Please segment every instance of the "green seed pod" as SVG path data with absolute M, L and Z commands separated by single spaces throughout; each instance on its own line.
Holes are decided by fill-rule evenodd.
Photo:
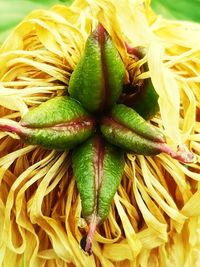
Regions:
M 123 103 L 128 106 L 132 107 L 136 112 L 146 120 L 151 119 L 159 110 L 158 99 L 158 95 L 154 88 L 153 84 L 152 83 L 151 78 L 149 78 L 144 80 L 142 85 L 136 87 L 136 92 L 127 96 L 123 97 Z M 146 49 L 141 47 L 138 47 L 134 48 L 128 47 L 128 52 L 136 54 L 137 57 L 142 58 L 144 57 L 146 53 Z M 146 62 L 144 65 L 144 71 L 148 71 L 149 70 L 148 65 Z
M 130 99 L 125 102 L 127 106 L 129 106 L 133 108 L 136 112 L 146 120 L 148 120 L 155 116 L 155 115 L 159 110 L 158 99 L 158 95 L 155 90 L 153 86 L 152 82 L 150 78 L 149 78 L 145 80 L 144 80 L 143 84 L 139 88 L 137 92 L 130 101 Z
M 53 126 L 67 122 L 74 121 L 82 119 L 80 118 L 88 117 L 88 113 L 83 109 L 79 102 L 72 98 L 67 96 L 57 96 L 43 103 L 37 107 L 28 112 L 22 119 L 20 123 L 21 125 L 34 128 L 40 128 L 44 127 Z
M 160 153 L 159 145 L 165 141 L 163 135 L 155 128 L 149 124 L 136 112 L 132 109 L 121 104 L 115 106 L 111 112 L 110 116 L 102 118 L 101 130 L 105 138 L 111 143 L 136 154 L 151 155 L 155 155 Z
M 86 43 L 84 54 L 71 76 L 68 90 L 70 95 L 75 98 L 78 99 L 85 108 L 86 109 L 92 112 L 100 113 L 108 109 L 116 102 L 120 95 L 122 90 L 125 73 L 125 69 L 124 65 L 116 48 L 110 37 L 106 31 L 100 23 L 98 28 L 90 35 Z
M 89 116 L 87 112 L 83 109 L 79 103 L 73 99 L 65 96 L 60 96 L 47 101 L 29 112 L 25 115 L 20 123 L 16 123 L 14 127 L 12 122 L 12 127 L 8 124 L 0 125 L 0 130 L 11 131 L 17 133 L 24 141 L 24 142 L 35 145 L 40 145 L 46 148 L 50 149 L 63 150 L 71 148 L 84 141 L 93 133 L 94 129 L 94 122 L 93 118 Z
M 104 142 L 99 135 L 88 140 L 74 151 L 72 158 L 74 174 L 75 174 L 76 180 L 82 203 L 82 213 L 88 224 L 90 229 L 86 239 L 85 245 L 84 250 L 90 253 L 92 240 L 95 229 L 97 225 L 107 218 L 112 200 L 117 189 L 120 183 L 124 167 L 124 159 L 122 151 L 115 147 Z
M 139 154 L 149 156 L 153 156 L 163 152 L 180 161 L 184 163 L 190 163 L 195 160 L 194 155 L 184 147 L 179 147 L 177 152 L 175 152 L 165 143 L 165 139 L 162 133 L 157 129 L 150 124 L 145 121 L 139 114 L 132 109 L 121 104 L 115 106 L 108 117 L 103 117 L 101 121 L 101 131 L 107 141 L 127 151 L 135 154 Z
M 111 117 L 128 128 L 144 138 L 146 138 L 153 141 L 160 142 L 165 142 L 165 140 L 164 136 L 160 131 L 150 124 L 145 121 L 136 111 L 131 108 L 127 107 L 123 104 L 119 104 L 114 106 L 111 112 Z

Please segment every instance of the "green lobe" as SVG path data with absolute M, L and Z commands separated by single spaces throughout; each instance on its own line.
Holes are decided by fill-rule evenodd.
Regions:
M 82 212 L 87 221 L 91 221 L 90 220 L 92 216 L 96 216 L 99 221 L 105 220 L 108 215 L 111 203 L 115 193 L 119 185 L 123 173 L 124 163 L 123 153 L 117 148 L 105 143 L 101 140 L 99 142 L 99 137 L 95 137 L 90 139 L 74 151 L 72 159 L 73 163 L 73 168 L 81 198 L 82 204 Z
M 129 152 L 150 156 L 151 155 L 155 155 L 161 152 L 161 144 L 165 142 L 164 138 L 160 131 L 155 128 L 149 124 L 136 112 L 132 109 L 121 104 L 122 105 L 116 105 L 113 109 L 109 117 L 103 117 L 101 124 L 101 131 L 107 141 L 115 145 L 124 149 Z
M 107 36 L 104 48 L 105 48 L 104 57 L 105 57 L 106 75 L 106 90 L 109 91 L 106 96 L 107 98 L 108 96 L 109 100 L 108 106 L 110 107 L 114 105 L 118 99 L 122 91 L 125 74 L 125 70 L 124 65 L 119 55 L 117 50 L 108 34 Z M 107 99 L 105 99 L 106 103 Z
M 71 98 L 66 96 L 60 96 L 49 100 L 29 112 L 25 115 L 20 123 L 20 129 L 19 136 L 27 143 L 35 145 L 40 145 L 46 148 L 50 149 L 63 150 L 71 148 L 81 143 L 87 139 L 94 131 L 94 120 L 81 106 L 78 102 Z
M 51 126 L 69 121 L 72 121 L 77 119 L 81 117 L 87 116 L 88 114 L 77 101 L 67 96 L 60 96 L 53 98 L 43 103 L 37 107 L 33 109 L 26 114 L 21 121 L 21 124 L 25 126 L 34 127 L 44 127 Z
M 90 138 L 83 144 L 81 146 L 74 150 L 72 158 L 73 167 L 74 175 L 75 175 L 77 184 L 81 199 L 82 203 L 82 212 L 84 217 L 87 217 L 91 215 L 93 211 L 95 204 L 95 182 L 93 160 L 93 156 L 95 152 L 95 148 Z
M 114 145 L 115 145 L 131 153 L 144 155 L 148 156 L 152 156 L 156 155 L 160 153 L 160 148 L 156 146 L 158 145 L 157 144 L 142 137 L 129 130 L 129 131 L 124 128 L 119 128 L 119 125 L 114 125 L 116 124 L 109 125 L 105 123 L 101 125 L 101 130 L 106 140 Z
M 109 213 L 111 203 L 120 183 L 124 168 L 124 159 L 123 154 L 120 150 L 115 147 L 111 145 L 107 145 L 106 150 L 105 148 L 104 166 L 103 177 L 101 187 L 99 191 L 98 202 L 98 216 L 102 219 L 100 220 L 105 220 L 107 217 Z
M 158 141 L 165 142 L 164 137 L 161 132 L 154 127 L 150 124 L 145 121 L 135 110 L 122 104 L 118 104 L 120 105 L 115 105 L 111 112 L 111 117 L 115 120 L 129 129 L 133 132 L 143 137 L 153 141 Z
M 139 92 L 135 95 L 135 99 L 131 107 L 141 116 L 145 119 L 147 120 L 152 118 L 159 110 L 158 99 L 158 95 L 154 88 L 153 84 L 152 83 L 151 78 L 149 78 L 145 80 L 142 86 L 140 87 Z M 143 48 L 138 48 L 139 50 L 140 58 L 144 57 L 146 53 L 146 50 Z M 144 67 L 144 71 L 148 71 L 149 69 L 148 67 L 148 63 L 145 63 Z
M 150 78 L 149 77 L 139 89 L 139 92 L 134 96 L 134 100 L 130 106 L 141 116 L 146 120 L 148 120 L 155 116 L 155 115 L 159 110 L 158 99 L 158 95 L 155 90 L 153 86 L 152 82 Z
M 62 129 L 56 129 L 48 128 L 44 129 L 40 128 L 36 128 L 32 129 L 28 128 L 24 131 L 26 132 L 26 136 L 25 137 L 23 132 L 23 138 L 25 142 L 34 145 L 40 145 L 45 148 L 49 149 L 53 149 L 62 151 L 64 150 L 73 148 L 79 144 L 83 142 L 88 138 L 90 137 L 94 130 L 92 125 L 86 126 L 83 124 L 79 127 L 65 127 Z
M 92 32 L 87 41 L 86 44 L 84 53 L 80 61 L 71 76 L 68 90 L 70 95 L 75 98 L 79 100 L 86 109 L 92 112 L 100 113 L 110 108 L 117 100 L 122 90 L 123 82 L 125 74 L 125 70 L 124 65 L 121 59 L 115 46 L 110 37 L 103 27 L 99 25 L 96 31 Z
M 93 34 L 87 40 L 85 49 L 84 54 L 71 76 L 68 90 L 70 95 L 80 101 L 84 107 L 90 111 L 96 111 L 100 107 L 101 103 L 102 79 L 101 51 L 97 40 Z
M 120 102 L 121 102 L 128 106 L 133 108 L 136 112 L 146 120 L 148 120 L 152 118 L 159 110 L 158 99 L 158 95 L 154 88 L 153 84 L 152 83 L 151 78 L 149 78 L 144 80 L 142 85 L 140 86 L 135 86 L 135 87 L 131 84 L 124 85 L 125 91 Z M 143 47 L 132 47 L 127 44 L 126 43 L 128 53 L 132 54 L 138 58 L 140 58 L 140 59 L 144 57 L 146 53 L 146 49 Z M 144 65 L 144 70 L 145 72 L 149 70 L 148 65 L 146 62 Z M 135 90 L 130 92 L 129 88 L 135 89 Z M 128 91 L 128 93 L 125 92 Z

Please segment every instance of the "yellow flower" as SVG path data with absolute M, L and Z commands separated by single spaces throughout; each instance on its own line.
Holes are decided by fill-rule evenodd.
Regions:
M 126 67 L 127 73 L 126 78 L 138 83 L 142 80 L 150 77 L 159 96 L 160 113 L 150 121 L 161 128 L 167 137 L 169 144 L 178 145 L 186 143 L 197 157 L 197 162 L 186 166 L 162 154 L 153 158 L 141 156 L 127 155 L 125 173 L 118 191 L 115 196 L 109 217 L 96 232 L 92 256 L 85 255 L 79 247 L 79 242 L 87 227 L 85 222 L 81 217 L 81 204 L 72 172 L 70 158 L 67 152 L 48 151 L 36 146 L 24 145 L 14 134 L 0 132 L 0 154 L 0 266 L 20 267 L 23 258 L 25 267 L 50 266 L 134 266 L 138 267 L 171 266 L 175 267 L 188 266 L 199 266 L 200 256 L 200 216 L 200 152 L 200 95 L 199 91 L 200 79 L 200 25 L 188 22 L 166 20 L 152 12 L 148 0 L 114 0 L 77 0 L 69 7 L 58 5 L 49 10 L 36 10 L 26 17 L 12 32 L 0 49 L 0 112 L 1 118 L 19 120 L 28 110 L 54 96 L 65 93 L 72 72 L 81 57 L 87 37 L 98 22 L 102 23 L 114 41 Z M 134 47 L 143 45 L 147 50 L 147 57 L 137 61 L 126 52 L 125 41 Z M 149 71 L 141 74 L 140 67 L 148 60 Z

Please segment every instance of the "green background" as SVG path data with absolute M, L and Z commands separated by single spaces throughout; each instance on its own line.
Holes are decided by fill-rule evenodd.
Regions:
M 48 8 L 55 4 L 69 4 L 74 0 L 0 0 L 0 43 L 5 39 L 11 29 L 21 21 L 31 10 L 39 8 Z M 151 4 L 153 8 L 157 13 L 162 15 L 167 18 L 174 19 L 189 20 L 194 21 L 200 23 L 200 0 L 152 0 Z M 22 263 L 22 267 L 24 266 Z

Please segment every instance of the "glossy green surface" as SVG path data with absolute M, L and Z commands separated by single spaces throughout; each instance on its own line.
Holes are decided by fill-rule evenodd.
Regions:
M 122 151 L 115 147 L 109 144 L 110 145 L 107 145 L 105 149 L 105 153 L 103 169 L 103 174 L 102 183 L 99 191 L 98 200 L 98 214 L 101 219 L 101 220 L 105 220 L 107 218 L 110 208 L 111 203 L 120 183 L 124 170 L 124 156 Z
M 84 107 L 90 111 L 97 111 L 101 105 L 102 84 L 103 82 L 102 70 L 101 57 L 101 49 L 93 33 L 88 39 L 85 47 L 84 54 L 72 74 L 69 82 L 69 86 L 68 90 L 70 95 L 80 101 Z
M 128 152 L 136 154 L 140 154 L 148 156 L 152 156 L 156 155 L 160 153 L 160 150 L 156 143 L 147 139 L 145 139 L 139 135 L 138 135 L 132 131 L 124 129 L 120 129 L 114 126 L 102 125 L 101 130 L 105 138 L 108 142 L 121 148 Z
M 99 41 L 98 36 L 98 30 L 95 30 L 89 37 L 86 43 L 85 50 L 83 55 L 81 59 L 71 76 L 68 90 L 70 95 L 80 101 L 84 108 L 91 112 L 95 112 L 100 113 L 106 109 L 112 106 L 117 100 L 122 90 L 123 82 L 125 74 L 125 68 L 123 63 L 109 35 L 105 31 L 102 33 L 103 37 L 103 42 Z
M 151 80 L 151 78 L 148 78 L 143 81 L 143 84 L 139 87 L 138 85 L 137 91 L 132 98 L 130 102 L 131 103 L 124 103 L 131 107 L 141 116 L 146 120 L 148 120 L 155 116 L 156 114 L 159 110 L 158 99 L 158 95 L 155 90 Z M 139 58 L 144 58 L 147 52 L 147 49 L 143 47 L 139 47 L 135 48 L 139 55 Z M 145 63 L 143 67 L 143 71 L 145 72 L 149 71 L 148 63 Z
M 102 118 L 101 131 L 106 140 L 111 143 L 129 152 L 150 156 L 151 155 L 155 155 L 160 153 L 160 143 L 164 143 L 164 138 L 160 131 L 148 123 L 136 112 L 132 109 L 122 104 L 115 106 L 112 110 L 110 117 L 106 118 Z
M 104 58 L 105 58 L 106 70 L 106 75 L 107 73 L 106 80 L 106 84 L 108 92 L 106 97 L 107 97 L 109 102 L 108 106 L 110 107 L 114 105 L 118 99 L 122 91 L 124 81 L 125 73 L 125 68 L 123 63 L 116 48 L 113 43 L 110 37 L 108 36 L 107 36 L 104 49 L 105 49 Z
M 153 86 L 152 82 L 150 78 L 148 78 L 148 79 L 144 81 L 144 83 L 140 89 L 138 94 L 136 94 L 133 102 L 131 105 L 132 108 L 141 116 L 146 120 L 148 120 L 155 116 L 156 114 L 159 110 L 158 99 L 158 95 L 155 90 Z
M 120 105 L 115 105 L 110 114 L 112 118 L 113 118 L 122 125 L 126 127 L 135 133 L 142 136 L 144 138 L 146 138 L 153 141 L 159 141 L 164 140 L 162 133 L 153 126 L 145 121 L 138 113 L 131 108 L 126 106 L 122 104 L 118 104 Z
M 92 138 L 74 150 L 72 160 L 73 164 L 73 168 L 77 183 L 78 189 L 80 193 L 82 204 L 82 208 L 83 216 L 88 220 L 92 214 L 95 214 L 100 220 L 104 220 L 108 215 L 111 203 L 114 195 L 119 185 L 123 173 L 124 165 L 124 161 L 123 152 L 117 148 L 109 144 L 105 144 L 105 146 L 101 148 L 103 151 L 102 170 L 97 178 L 97 174 L 96 170 L 100 167 L 98 162 L 102 160 L 98 158 L 99 151 L 96 150 L 95 143 L 95 138 Z
M 27 143 L 34 145 L 40 145 L 45 148 L 50 149 L 60 150 L 61 151 L 73 148 L 84 141 L 93 134 L 93 129 L 89 129 L 85 127 L 85 128 L 78 129 L 76 128 L 72 130 L 71 128 L 62 130 L 56 130 L 49 128 L 51 129 L 45 128 L 47 129 L 32 129 L 29 131 L 27 131 L 27 137 L 23 140 Z
M 95 176 L 93 162 L 93 157 L 95 152 L 95 148 L 91 139 L 90 139 L 73 151 L 72 161 L 74 174 L 75 175 L 78 189 L 79 190 L 82 203 L 82 212 L 84 217 L 86 217 L 90 216 L 93 212 L 96 201 L 96 196 L 94 192 L 95 190 Z
M 67 122 L 75 120 L 79 118 L 88 116 L 88 114 L 77 101 L 67 96 L 59 96 L 51 99 L 43 103 L 37 107 L 28 112 L 23 118 L 21 122 L 24 125 L 31 127 L 45 127 Z
M 78 102 L 71 98 L 66 96 L 58 96 L 43 103 L 26 114 L 21 122 L 21 125 L 25 126 L 22 136 L 27 143 L 35 145 L 40 145 L 46 148 L 50 149 L 63 150 L 71 148 L 84 141 L 92 134 L 94 130 L 92 118 L 88 114 L 81 106 Z

